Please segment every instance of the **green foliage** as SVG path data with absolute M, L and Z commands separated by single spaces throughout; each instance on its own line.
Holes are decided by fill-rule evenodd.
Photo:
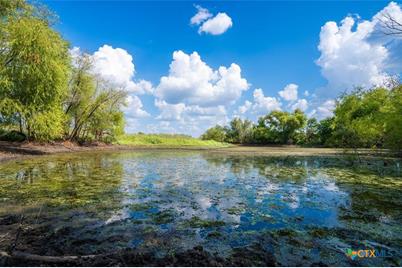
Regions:
M 311 118 L 307 120 L 307 124 L 305 128 L 304 132 L 300 132 L 297 134 L 298 138 L 297 143 L 301 145 L 314 146 L 331 146 L 331 140 L 333 132 L 333 124 L 334 118 L 327 118 L 319 121 L 315 118 Z
M 292 113 L 277 111 L 273 111 L 269 114 L 263 117 L 260 117 L 256 126 L 251 120 L 243 120 L 239 118 L 235 118 L 230 122 L 229 126 L 224 127 L 218 126 L 209 129 L 202 135 L 202 139 L 210 139 L 222 141 L 223 140 L 230 143 L 247 144 L 271 144 L 276 143 L 281 144 L 294 143 L 299 141 L 302 142 L 304 138 L 302 131 L 303 128 L 306 124 L 307 119 L 303 112 L 299 110 L 296 110 Z
M 362 147 L 365 148 L 387 148 L 398 151 L 402 150 L 402 99 L 401 86 L 397 86 L 391 89 L 376 88 L 366 91 L 359 89 L 349 94 L 342 96 L 337 103 L 333 118 L 321 123 L 320 135 L 325 144 L 330 146 L 354 148 Z
M 318 122 L 315 118 L 308 119 L 302 111 L 296 110 L 292 113 L 281 111 L 273 111 L 265 116 L 259 118 L 256 126 L 250 121 L 236 118 L 231 121 L 229 126 L 225 127 L 215 126 L 201 136 L 206 139 L 218 139 L 233 143 L 278 144 L 295 144 L 311 146 L 321 146 L 355 148 L 387 148 L 397 151 L 402 151 L 402 85 L 390 89 L 376 88 L 369 90 L 358 89 L 351 93 L 341 96 L 337 101 L 333 117 L 327 118 Z
M 69 62 L 68 45 L 58 34 L 47 26 L 43 21 L 33 18 L 27 18 L 23 17 L 10 22 L 7 29 L 9 37 L 6 43 L 2 44 L 9 49 L 0 54 L 1 59 L 5 66 L 3 74 L 9 82 L 9 86 L 5 88 L 3 94 L 24 106 L 25 110 L 29 113 L 48 110 L 54 103 L 61 100 L 67 85 L 67 75 L 69 71 Z
M 248 120 L 243 120 L 239 118 L 234 118 L 230 123 L 229 127 L 225 127 L 226 137 L 225 141 L 232 143 L 239 143 L 241 144 L 248 143 L 252 142 L 253 134 L 253 125 L 252 121 Z
M 263 120 L 260 118 L 258 122 L 258 125 L 254 127 L 253 132 L 253 139 L 254 143 L 259 144 L 270 144 L 275 143 L 275 140 L 268 128 L 265 127 Z
M 81 141 L 98 140 L 110 143 L 116 140 L 116 136 L 124 133 L 124 115 L 120 109 L 125 103 L 126 93 L 125 91 L 114 87 L 101 80 L 91 73 L 92 64 L 90 56 L 85 54 L 81 54 L 75 58 L 74 66 L 72 70 L 67 96 L 64 102 L 65 110 L 68 122 L 66 132 L 67 139 Z
M 0 140 L 4 141 L 21 142 L 25 140 L 26 140 L 26 136 L 24 134 L 17 131 L 13 131 L 7 132 L 9 131 L 0 130 Z
M 33 117 L 30 118 L 28 124 L 32 126 L 30 130 L 31 132 L 31 136 L 34 140 L 43 141 L 47 141 L 57 139 L 63 139 L 63 131 L 65 124 L 65 115 L 63 111 L 60 106 L 55 106 L 51 110 L 43 112 L 38 113 Z
M 400 85 L 391 89 L 377 88 L 369 90 L 358 89 L 351 93 L 341 96 L 337 103 L 334 113 L 334 117 L 321 121 L 319 128 L 319 134 L 322 144 L 329 146 L 353 148 L 388 148 L 397 151 L 402 150 L 402 90 Z
M 88 132 L 92 135 L 95 140 L 101 140 L 110 143 L 116 140 L 116 136 L 124 134 L 124 114 L 118 110 L 114 110 L 103 104 L 93 115 L 88 121 L 88 124 L 87 128 Z
M 68 49 L 68 44 L 57 32 L 50 28 L 45 18 L 37 18 L 33 12 L 11 12 L 11 10 L 19 7 L 20 2 L 7 6 L 1 1 L 2 15 L 7 17 L 2 22 L 0 41 L 0 87 L 0 103 L 1 123 L 18 126 L 20 132 L 25 132 L 29 138 L 36 139 L 38 135 L 42 137 L 55 138 L 62 134 L 58 126 L 62 124 L 62 118 L 55 115 L 61 115 L 57 111 L 53 112 L 54 108 L 58 108 L 66 91 L 68 75 L 70 66 L 70 59 Z M 49 121 L 56 126 L 48 129 Z M 48 132 L 37 134 L 38 127 L 40 132 Z M 52 118 L 43 118 L 50 115 Z
M 0 18 L 6 18 L 14 14 L 19 10 L 23 10 L 28 8 L 28 6 L 25 2 L 24 0 L 0 0 Z
M 27 135 L 28 139 L 44 141 L 65 138 L 78 141 L 93 140 L 100 140 L 108 142 L 114 141 L 117 135 L 123 134 L 124 124 L 124 117 L 120 108 L 124 104 L 126 93 L 122 90 L 109 85 L 95 76 L 91 72 L 91 58 L 85 54 L 77 56 L 72 63 L 68 48 L 68 43 L 54 30 L 50 26 L 56 16 L 43 6 L 26 4 L 23 0 L 12 1 L 0 0 L 0 125 L 7 130 L 16 130 Z
M 264 133 L 266 138 L 268 142 L 278 143 L 282 144 L 295 143 L 297 142 L 298 136 L 300 130 L 305 127 L 307 119 L 304 113 L 297 109 L 292 113 L 281 111 L 273 111 L 269 114 L 259 119 L 258 127 L 266 129 Z
M 334 112 L 334 125 L 333 142 L 340 147 L 350 147 L 354 148 L 361 147 L 371 147 L 375 148 L 382 147 L 385 127 L 384 122 L 385 117 L 384 108 L 384 103 L 386 103 L 388 98 L 388 90 L 380 88 L 367 91 L 357 90 L 348 95 L 342 96 L 338 102 Z
M 220 142 L 224 142 L 226 138 L 226 133 L 224 128 L 218 125 L 208 129 L 201 137 L 202 140 L 212 140 Z
M 0 101 L 0 124 L 3 126 L 11 126 L 14 124 L 18 123 L 20 118 L 20 115 L 23 111 L 23 107 L 19 103 L 14 100 L 7 97 L 3 97 Z
M 385 117 L 384 121 L 385 125 L 384 145 L 388 148 L 398 151 L 402 150 L 402 85 L 394 88 L 389 92 L 389 99 L 388 103 L 384 106 L 385 113 Z
M 328 118 L 327 118 L 320 121 L 318 127 L 317 127 L 319 139 L 319 145 L 330 146 L 331 146 L 331 140 L 333 135 L 334 123 L 334 118 L 332 117 Z
M 317 120 L 316 118 L 311 118 L 307 120 L 307 124 L 306 126 L 304 135 L 300 135 L 298 141 L 299 144 L 314 145 L 319 145 L 320 143 L 319 128 L 320 124 Z
M 224 143 L 219 142 L 212 140 L 203 140 L 194 138 L 190 136 L 185 135 L 165 134 L 149 134 L 140 133 L 136 134 L 130 134 L 119 136 L 117 139 L 117 143 L 124 145 L 150 146 L 161 146 L 176 147 L 183 146 L 206 147 L 223 147 L 228 146 Z

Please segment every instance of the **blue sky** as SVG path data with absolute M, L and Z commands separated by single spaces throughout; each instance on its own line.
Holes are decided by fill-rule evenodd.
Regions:
M 59 15 L 59 23 L 54 27 L 75 47 L 100 59 L 100 63 L 95 69 L 113 82 L 126 84 L 130 94 L 126 115 L 128 132 L 178 132 L 197 136 L 207 128 L 217 123 L 224 124 L 235 116 L 256 120 L 260 116 L 274 109 L 291 110 L 296 107 L 303 108 L 307 114 L 321 118 L 330 115 L 334 98 L 342 91 L 360 85 L 369 87 L 392 75 L 401 73 L 401 65 L 396 52 L 399 41 L 377 38 L 375 34 L 379 27 L 376 19 L 385 8 L 397 17 L 401 16 L 400 3 L 383 1 L 309 1 L 209 2 L 182 1 L 178 2 L 102 1 L 44 1 L 48 6 Z M 191 24 L 190 19 L 199 12 L 207 14 L 204 20 Z

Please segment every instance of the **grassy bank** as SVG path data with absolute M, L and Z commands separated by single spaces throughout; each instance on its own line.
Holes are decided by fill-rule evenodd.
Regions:
M 202 140 L 188 136 L 184 135 L 162 134 L 132 134 L 128 135 L 123 135 L 117 138 L 117 144 L 124 145 L 142 146 L 173 147 L 181 147 L 185 146 L 194 147 L 209 147 L 214 148 L 227 147 L 229 144 L 214 141 L 212 140 Z

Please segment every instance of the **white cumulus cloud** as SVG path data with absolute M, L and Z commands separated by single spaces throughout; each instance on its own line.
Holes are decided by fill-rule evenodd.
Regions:
M 215 35 L 220 35 L 227 31 L 233 24 L 232 20 L 230 16 L 223 12 L 219 12 L 215 17 L 209 10 L 198 5 L 196 5 L 197 12 L 190 20 L 191 25 L 200 25 L 198 32 L 199 34 L 204 33 Z
M 206 118 L 209 117 L 213 117 L 217 115 L 226 115 L 226 111 L 225 107 L 221 105 L 213 107 L 201 107 L 197 105 L 192 105 L 194 106 L 190 106 L 186 107 L 186 114 L 190 116 L 198 116 Z
M 198 25 L 202 23 L 204 21 L 208 19 L 213 16 L 208 10 L 208 9 L 202 7 L 198 5 L 195 6 L 198 12 L 192 17 L 190 21 L 192 25 L 193 24 Z
M 306 111 L 308 107 L 308 101 L 305 99 L 300 99 L 296 101 L 291 107 L 292 110 L 299 109 L 302 111 Z
M 298 85 L 294 84 L 288 84 L 283 90 L 278 92 L 279 94 L 284 100 L 289 101 L 293 101 L 297 100 L 298 96 Z
M 241 96 L 243 91 L 247 90 L 249 87 L 248 81 L 241 76 L 241 68 L 233 62 L 229 67 L 221 66 L 215 70 L 205 63 L 197 52 L 187 54 L 180 50 L 173 53 L 173 59 L 169 67 L 169 71 L 168 75 L 161 77 L 159 85 L 155 88 L 155 106 L 159 109 L 160 113 L 156 118 L 157 120 L 171 122 L 170 126 L 187 133 L 191 131 L 198 134 L 202 133 L 206 128 L 216 124 L 225 124 L 228 120 L 226 107 L 235 103 Z
M 182 115 L 186 108 L 186 106 L 184 103 L 170 104 L 165 101 L 161 100 L 155 100 L 155 106 L 161 111 L 160 115 L 156 118 L 165 121 L 178 121 L 182 119 Z
M 384 18 L 383 14 L 387 13 L 402 21 L 402 14 L 400 6 L 392 1 L 388 6 L 378 13 L 370 20 L 366 20 L 360 21 L 353 17 L 349 16 L 343 19 L 339 25 L 333 21 L 327 22 L 321 29 L 320 36 L 320 40 L 318 48 L 321 54 L 316 63 L 321 67 L 322 74 L 328 81 L 328 87 L 336 94 L 342 91 L 351 89 L 356 86 L 368 87 L 384 85 L 389 77 L 387 70 L 389 66 L 390 56 L 389 48 L 387 44 L 390 40 L 386 38 L 373 38 L 382 34 L 380 30 L 380 18 Z
M 218 35 L 222 34 L 228 30 L 233 25 L 232 20 L 226 13 L 218 13 L 216 16 L 204 22 L 199 29 L 199 33 L 205 32 L 206 33 L 214 35 Z
M 251 102 L 247 100 L 246 100 L 244 104 L 245 105 L 240 106 L 238 109 L 238 113 L 240 114 L 244 114 L 249 111 L 252 107 L 252 102 Z
M 137 82 L 130 81 L 128 85 L 128 90 L 129 90 L 137 94 L 152 94 L 154 90 L 152 83 L 146 80 L 145 80 L 142 79 Z
M 243 117 L 250 112 L 250 113 L 258 116 L 260 115 L 264 115 L 272 111 L 288 110 L 288 111 L 292 112 L 296 109 L 301 109 L 304 113 L 309 107 L 309 102 L 306 98 L 298 99 L 298 85 L 294 84 L 288 84 L 284 89 L 278 92 L 279 97 L 265 96 L 263 90 L 260 88 L 255 89 L 253 93 L 253 101 L 246 100 L 243 105 L 239 106 L 234 112 L 233 115 L 236 117 Z M 282 107 L 281 99 L 285 100 L 288 104 L 284 107 Z
M 164 101 L 159 100 L 155 100 L 155 105 L 161 112 L 157 119 L 164 121 L 180 121 L 184 124 L 189 121 L 192 121 L 197 119 L 212 120 L 212 121 L 217 117 L 226 116 L 226 111 L 225 107 L 221 105 L 214 107 L 201 107 L 197 105 L 190 105 L 188 106 L 183 103 L 174 104 L 170 104 Z
M 138 96 L 132 95 L 128 95 L 126 99 L 126 104 L 128 105 L 122 108 L 124 109 L 122 109 L 126 116 L 126 117 L 133 118 L 138 118 L 147 117 L 151 115 L 143 109 L 143 105 L 141 101 Z
M 116 83 L 124 85 L 128 83 L 134 75 L 135 69 L 133 62 L 133 58 L 126 50 L 119 48 L 114 48 L 108 45 L 104 45 L 97 50 L 93 55 L 94 63 L 94 71 L 99 74 L 106 79 Z
M 132 56 L 125 50 L 121 48 L 114 48 L 108 45 L 104 45 L 90 56 L 92 59 L 92 68 L 91 72 L 95 74 L 105 81 L 114 86 L 127 90 L 128 94 L 126 98 L 126 106 L 122 107 L 122 111 L 124 112 L 126 119 L 126 130 L 129 131 L 133 130 L 138 122 L 137 119 L 148 117 L 151 115 L 144 110 L 143 104 L 137 94 L 153 93 L 153 85 L 148 81 L 144 80 L 134 81 L 135 69 Z M 74 58 L 78 57 L 82 53 L 79 47 L 75 47 L 70 50 L 70 55 Z
M 327 100 L 323 103 L 317 108 L 317 114 L 318 118 L 324 118 L 331 117 L 333 114 L 333 110 L 335 109 L 335 105 L 336 105 L 334 100 L 330 99 L 328 100 Z
M 155 118 L 161 122 L 169 122 L 169 129 L 165 129 L 166 131 L 170 129 L 170 132 L 179 132 L 188 134 L 199 135 L 204 132 L 207 128 L 217 124 L 225 124 L 229 121 L 226 115 L 226 110 L 224 106 L 208 107 L 201 107 L 197 105 L 191 105 L 187 106 L 185 103 L 170 104 L 164 101 L 159 100 L 155 100 L 155 106 L 160 110 L 160 114 Z
M 120 87 L 124 88 L 129 91 L 137 94 L 152 93 L 153 89 L 152 85 L 149 81 L 141 80 L 138 82 L 134 82 L 135 67 L 133 61 L 133 57 L 125 50 L 121 48 L 114 48 L 108 45 L 102 45 L 93 55 L 93 71 L 104 79 L 113 84 Z
M 281 110 L 281 103 L 277 98 L 264 96 L 262 89 L 258 88 L 260 89 L 256 89 L 253 93 L 254 102 L 253 107 L 253 111 L 260 114 L 264 114 L 274 110 Z
M 203 61 L 196 51 L 191 54 L 187 54 L 182 51 L 175 51 L 173 54 L 173 60 L 170 66 L 169 75 L 161 77 L 160 82 L 156 89 L 155 95 L 160 99 L 172 104 L 183 103 L 190 105 L 211 106 L 232 104 L 241 96 L 242 92 L 249 88 L 247 80 L 241 77 L 241 68 L 237 64 L 233 63 L 228 67 L 220 66 L 218 70 L 214 70 Z

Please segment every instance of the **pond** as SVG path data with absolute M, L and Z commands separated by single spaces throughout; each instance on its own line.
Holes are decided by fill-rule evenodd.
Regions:
M 188 264 L 181 253 L 198 251 L 219 263 L 231 265 L 256 265 L 309 266 L 313 265 L 348 266 L 401 266 L 402 234 L 402 180 L 398 161 L 391 161 L 386 168 L 376 162 L 370 163 L 371 169 L 350 167 L 345 159 L 314 157 L 273 157 L 188 151 L 150 150 L 152 151 L 80 153 L 39 157 L 0 164 L 0 250 L 5 250 L 15 241 L 15 250 L 42 255 L 83 255 L 108 253 L 123 249 L 129 249 L 158 259 L 175 256 L 176 264 Z M 354 254 L 359 250 L 375 250 L 375 256 L 364 256 L 364 251 Z M 152 264 L 152 259 L 146 259 L 140 264 Z

